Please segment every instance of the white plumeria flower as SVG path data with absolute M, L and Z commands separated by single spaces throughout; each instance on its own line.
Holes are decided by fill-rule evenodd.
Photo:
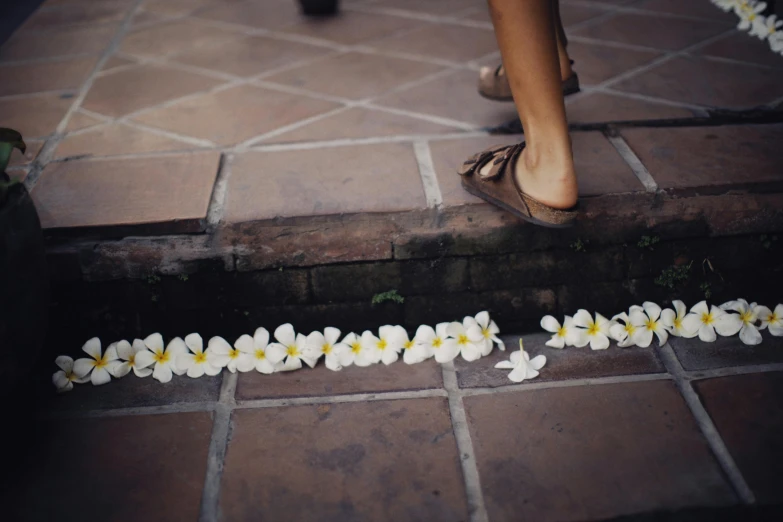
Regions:
M 760 14 L 766 9 L 766 3 L 764 2 L 752 3 L 742 2 L 736 10 L 737 13 L 740 18 L 740 21 L 737 27 L 741 30 L 749 30 L 759 19 L 764 17 Z
M 376 346 L 374 342 L 366 343 L 362 342 L 362 338 L 354 333 L 350 333 L 343 339 L 342 343 L 348 346 L 349 350 L 341 359 L 343 366 L 347 366 L 353 364 L 360 367 L 366 367 L 376 363 L 379 359 Z
M 779 304 L 775 307 L 774 312 L 765 306 L 756 306 L 755 311 L 761 322 L 759 329 L 762 330 L 768 328 L 771 335 L 779 337 L 779 336 L 783 336 L 783 304 Z
M 176 337 L 170 341 L 168 345 L 164 348 L 163 338 L 160 333 L 154 333 L 144 339 L 143 343 L 152 354 L 155 361 L 152 374 L 153 378 L 162 383 L 166 383 L 172 380 L 172 372 L 182 376 L 185 372 L 177 368 L 176 361 L 178 356 L 187 352 L 187 348 L 182 338 Z
M 325 366 L 332 371 L 338 371 L 342 369 L 343 365 L 343 361 L 351 360 L 347 354 L 351 349 L 347 344 L 337 342 L 341 333 L 339 329 L 331 327 L 327 327 L 323 333 L 316 331 L 307 336 L 307 343 L 305 351 L 306 356 L 311 360 L 317 360 L 323 355 L 325 359 Z
M 618 346 L 622 348 L 629 347 L 637 345 L 637 341 L 642 332 L 633 324 L 628 313 L 624 312 L 613 317 L 612 319 L 614 323 L 610 328 L 610 336 L 618 342 Z M 635 306 L 628 310 L 631 312 L 643 310 L 641 307 Z M 617 322 L 619 319 L 622 323 Z
M 783 26 L 783 20 L 778 19 L 776 15 L 773 14 L 767 17 L 757 17 L 750 29 L 750 34 L 756 36 L 762 40 L 775 37 L 775 35 L 780 33 L 779 29 Z
M 427 325 L 420 325 L 415 336 L 417 344 L 420 345 L 422 350 L 433 354 L 435 359 L 439 363 L 445 363 L 453 360 L 460 352 L 460 350 L 456 343 L 446 343 L 448 336 L 447 329 L 449 323 L 438 323 L 435 329 Z
M 79 376 L 74 371 L 74 362 L 72 358 L 67 356 L 60 356 L 55 359 L 55 364 L 61 369 L 53 374 L 52 381 L 56 388 L 58 393 L 62 393 L 70 391 L 73 389 L 73 383 L 85 383 L 91 379 L 87 376 Z
M 481 329 L 475 321 L 472 323 L 468 322 L 467 326 L 459 322 L 452 322 L 447 325 L 446 331 L 448 338 L 444 340 L 445 345 L 454 345 L 465 361 L 471 362 L 479 359 L 482 355 L 482 350 L 481 345 L 484 339 Z
M 721 9 L 726 12 L 738 9 L 740 3 L 746 0 L 711 0 L 713 4 L 714 4 Z
M 271 374 L 275 372 L 278 365 L 282 362 L 286 355 L 286 350 L 282 345 L 275 343 L 269 344 L 270 335 L 266 329 L 261 327 L 256 330 L 253 337 L 246 334 L 241 336 L 235 343 L 236 348 L 251 359 L 256 370 L 257 371 L 264 374 Z M 246 364 L 243 362 L 243 369 Z
M 749 304 L 745 299 L 739 299 L 734 301 L 730 301 L 720 306 L 723 311 L 732 311 L 737 312 L 738 316 L 742 323 L 739 333 L 739 337 L 742 342 L 747 345 L 759 345 L 762 341 L 762 337 L 756 325 L 759 319 L 757 311 L 758 307 L 756 303 Z
M 274 333 L 274 337 L 279 343 L 272 343 L 282 345 L 286 353 L 285 363 L 276 365 L 276 369 L 280 371 L 291 371 L 301 369 L 303 360 L 310 368 L 314 367 L 317 361 L 310 358 L 305 355 L 305 351 L 307 344 L 307 337 L 300 333 L 296 334 L 293 327 L 289 322 L 278 327 Z
M 589 342 L 583 329 L 576 327 L 571 316 L 566 315 L 562 326 L 551 314 L 543 317 L 540 324 L 543 329 L 553 334 L 551 338 L 545 345 L 553 348 L 562 349 L 566 346 L 584 346 Z
M 597 312 L 594 319 L 590 313 L 581 308 L 574 316 L 573 321 L 575 326 L 582 328 L 587 342 L 583 344 L 581 339 L 579 344 L 573 344 L 577 347 L 582 347 L 589 343 L 592 350 L 598 350 L 607 349 L 610 344 L 609 338 L 612 322 Z
M 699 339 L 705 342 L 714 342 L 717 338 L 716 332 L 723 336 L 730 336 L 738 333 L 742 326 L 742 322 L 737 315 L 727 313 L 716 306 L 708 307 L 706 301 L 702 301 L 691 309 L 691 313 L 686 316 L 683 321 L 684 328 L 691 331 L 698 331 Z
M 389 325 L 381 326 L 377 338 L 371 331 L 366 331 L 362 334 L 361 343 L 371 350 L 375 349 L 375 362 L 383 362 L 386 366 L 397 361 L 399 357 L 399 353 L 402 349 L 407 335 L 403 335 L 396 327 Z
M 644 302 L 642 306 L 642 310 L 636 309 L 632 310 L 629 316 L 631 322 L 638 332 L 638 336 L 634 339 L 636 344 L 640 347 L 649 347 L 655 334 L 659 341 L 659 346 L 665 344 L 668 339 L 668 333 L 661 319 L 662 310 L 658 305 L 652 302 Z
M 74 363 L 74 372 L 81 377 L 90 374 L 90 379 L 93 385 L 100 385 L 108 383 L 111 379 L 110 373 L 118 363 L 118 357 L 115 345 L 111 345 L 102 353 L 100 340 L 96 337 L 89 340 L 83 345 L 82 350 L 91 357 L 78 359 Z
M 155 361 L 152 353 L 148 351 L 142 340 L 136 338 L 132 345 L 127 341 L 123 340 L 109 346 L 115 346 L 119 359 L 118 363 L 109 370 L 112 376 L 116 378 L 120 378 L 128 374 L 132 369 L 137 377 L 148 377 L 154 372 L 150 367 Z
M 501 351 L 505 351 L 505 346 L 502 340 L 497 336 L 499 329 L 494 321 L 492 321 L 487 311 L 483 311 L 478 313 L 475 317 L 468 316 L 464 318 L 463 323 L 466 328 L 475 325 L 479 326 L 483 338 L 479 346 L 482 356 L 486 356 L 490 354 L 495 343 Z
M 433 353 L 425 345 L 418 342 L 415 335 L 413 339 L 409 339 L 407 332 L 403 327 L 398 326 L 401 330 L 401 334 L 404 334 L 403 351 L 403 361 L 407 364 L 416 364 L 432 357 Z
M 768 36 L 768 40 L 770 47 L 773 52 L 783 53 L 783 31 L 776 31 L 776 32 Z
M 690 331 L 685 329 L 683 321 L 688 314 L 686 305 L 681 300 L 674 300 L 672 303 L 674 309 L 664 309 L 661 314 L 661 321 L 670 334 L 676 337 L 692 338 L 698 335 L 698 331 Z
M 495 369 L 513 369 L 509 374 L 509 380 L 517 383 L 537 377 L 541 368 L 546 364 L 546 357 L 543 355 L 539 355 L 531 359 L 526 351 L 524 351 L 522 339 L 519 342 L 520 349 L 510 354 L 510 361 L 501 361 L 495 365 Z
M 210 349 L 204 350 L 202 337 L 196 333 L 192 333 L 185 337 L 184 341 L 186 346 L 190 351 L 177 356 L 175 363 L 180 370 L 184 370 L 189 377 L 193 378 L 197 378 L 204 375 L 213 376 L 217 375 L 222 369 L 222 367 L 212 365 L 209 356 Z

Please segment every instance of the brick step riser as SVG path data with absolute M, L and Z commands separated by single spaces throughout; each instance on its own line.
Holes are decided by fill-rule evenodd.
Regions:
M 544 314 L 572 314 L 580 307 L 610 315 L 647 300 L 663 303 L 678 297 L 690 305 L 705 298 L 704 282 L 709 284 L 710 300 L 717 303 L 740 297 L 775 305 L 783 288 L 783 237 L 773 240 L 754 235 L 704 239 L 663 240 L 649 248 L 630 243 L 600 247 L 589 244 L 584 251 L 571 248 L 482 256 L 455 256 L 421 260 L 369 262 L 245 272 L 224 272 L 213 267 L 185 276 L 165 276 L 97 282 L 54 282 L 51 332 L 55 332 L 57 341 L 48 343 L 55 350 L 80 346 L 86 339 L 97 334 L 106 342 L 125 338 L 142 337 L 159 330 L 167 338 L 196 331 L 207 337 L 220 334 L 231 340 L 260 326 L 270 329 L 289 321 L 304 333 L 334 325 L 346 332 L 374 329 L 383 324 L 402 324 L 413 331 L 418 325 L 453 320 L 487 308 L 504 331 L 539 331 L 538 321 Z M 691 264 L 688 278 L 669 289 L 655 280 L 670 267 Z M 405 298 L 404 303 L 370 304 L 374 295 L 394 289 Z

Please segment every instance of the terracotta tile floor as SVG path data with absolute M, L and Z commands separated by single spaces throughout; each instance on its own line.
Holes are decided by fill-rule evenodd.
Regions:
M 592 521 L 644 513 L 690 510 L 700 520 L 738 520 L 753 501 L 769 505 L 779 517 L 783 455 L 778 440 L 783 417 L 779 396 L 783 386 L 783 365 L 774 345 L 745 346 L 735 337 L 709 346 L 697 340 L 675 339 L 664 347 L 555 350 L 544 346 L 547 336 L 536 334 L 522 337 L 531 356 L 546 354 L 548 361 L 539 378 L 514 386 L 494 365 L 508 355 L 498 351 L 475 362 L 382 365 L 331 372 L 322 367 L 266 376 L 254 372 L 194 380 L 183 376 L 166 385 L 132 375 L 103 387 L 81 386 L 63 397 L 42 391 L 30 445 L 36 449 L 11 462 L 29 470 L 0 496 L 12 520 L 81 520 L 84 512 L 59 509 L 87 494 L 106 520 L 165 519 L 169 520 L 458 521 Z M 60 504 L 34 503 L 42 493 Z M 518 336 L 503 336 L 508 347 L 516 345 Z M 170 500 L 156 498 L 165 491 Z
M 100 173 L 99 164 L 118 172 L 130 172 L 143 164 L 145 179 L 169 179 L 160 169 L 179 163 L 186 169 L 192 154 L 210 150 L 223 155 L 222 172 L 188 177 L 180 188 L 184 194 L 215 194 L 195 215 L 186 198 L 175 198 L 154 219 L 168 220 L 166 232 L 194 232 L 193 221 L 211 216 L 217 224 L 342 213 L 400 212 L 427 206 L 445 208 L 479 202 L 463 194 L 450 170 L 484 140 L 485 128 L 503 125 L 517 117 L 512 104 L 490 102 L 475 94 L 476 75 L 480 65 L 497 63 L 499 54 L 483 0 L 347 0 L 339 18 L 307 21 L 298 14 L 294 0 L 48 0 L 0 49 L 0 125 L 19 129 L 32 144 L 26 158 L 15 157 L 10 170 L 31 189 L 50 230 L 80 227 L 153 233 L 146 212 L 115 212 L 112 192 L 125 190 L 110 175 L 99 184 L 59 182 L 57 163 L 106 157 L 110 162 L 92 165 L 85 180 Z M 585 1 L 563 0 L 562 11 L 584 92 L 566 100 L 570 123 L 600 130 L 610 123 L 641 125 L 702 117 L 713 109 L 756 109 L 783 99 L 783 60 L 733 28 L 734 20 L 704 0 L 683 3 L 672 0 Z M 585 197 L 640 190 L 626 161 L 599 131 L 590 137 L 574 136 Z M 661 187 L 693 185 L 694 172 L 710 171 L 714 164 L 690 158 L 686 174 L 647 142 L 660 136 L 678 144 L 670 133 L 632 130 L 614 140 L 627 140 Z M 396 173 L 393 192 L 413 197 L 390 206 L 368 197 L 355 197 L 341 185 L 349 177 L 362 194 L 376 190 L 374 178 L 357 173 L 384 169 L 375 163 L 376 146 L 394 142 L 400 151 L 389 168 Z M 266 156 L 267 152 L 289 150 L 300 189 L 306 194 L 328 193 L 334 202 L 313 201 L 310 197 L 286 199 L 287 184 L 267 180 L 285 179 L 285 156 Z M 753 180 L 781 170 L 777 159 L 755 156 L 755 162 L 766 167 Z M 264 197 L 241 203 L 236 196 L 259 182 Z M 81 190 L 93 192 L 89 212 L 71 203 Z M 708 182 L 730 186 L 740 174 L 737 168 Z M 734 134 L 702 132 L 719 138 L 709 146 L 720 151 Z M 761 142 L 772 143 L 779 131 L 753 130 Z M 735 144 L 723 155 L 741 157 L 743 148 Z M 435 165 L 427 170 L 427 148 Z M 222 179 L 227 190 L 212 190 Z M 244 165 L 231 175 L 230 164 Z M 164 162 L 139 160 L 165 156 Z M 246 158 L 256 158 L 249 171 Z

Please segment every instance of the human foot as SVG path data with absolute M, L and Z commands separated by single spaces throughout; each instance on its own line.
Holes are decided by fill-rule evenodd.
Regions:
M 513 97 L 505 70 L 502 65 L 495 67 L 491 67 L 485 66 L 480 69 L 478 88 L 479 94 L 488 99 L 495 101 L 513 101 Z M 561 66 L 561 75 L 563 95 L 566 96 L 580 91 L 578 75 L 571 69 L 572 62 L 569 60 L 567 67 Z
M 569 154 L 560 156 L 552 155 L 548 157 L 536 156 L 529 147 L 521 151 L 520 156 L 514 166 L 514 175 L 518 185 L 528 195 L 544 204 L 557 209 L 568 209 L 574 206 L 578 199 L 578 186 L 573 164 Z
M 503 209 L 526 221 L 546 227 L 559 228 L 571 226 L 577 218 L 575 190 L 573 198 L 569 205 L 571 182 L 575 185 L 575 179 L 572 172 L 557 176 L 561 184 L 544 182 L 541 178 L 545 173 L 541 167 L 530 169 L 528 165 L 522 169 L 521 175 L 517 175 L 518 164 L 527 162 L 522 156 L 525 146 L 524 142 L 517 145 L 492 147 L 469 158 L 458 171 L 462 178 L 463 188 L 470 193 Z M 521 183 L 530 184 L 530 188 Z M 530 191 L 537 191 L 534 196 Z

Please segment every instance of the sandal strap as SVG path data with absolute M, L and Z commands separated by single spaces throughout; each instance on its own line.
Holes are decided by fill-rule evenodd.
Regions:
M 517 158 L 524 146 L 524 141 L 522 143 L 506 147 L 505 149 L 502 149 L 502 154 L 500 154 L 501 150 L 497 151 L 489 171 L 483 174 L 479 174 L 479 178 L 483 181 L 490 181 L 499 180 L 504 174 L 507 169 L 515 164 Z
M 487 161 L 491 160 L 497 152 L 502 151 L 509 146 L 495 145 L 485 149 L 482 151 L 473 155 L 464 162 L 458 170 L 458 173 L 463 176 L 469 176 L 476 172 L 480 171 Z

